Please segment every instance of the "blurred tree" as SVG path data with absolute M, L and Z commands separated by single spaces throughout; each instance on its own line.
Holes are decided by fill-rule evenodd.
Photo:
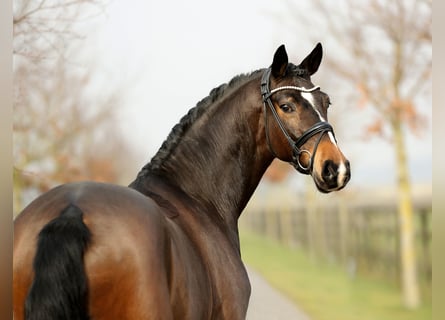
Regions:
M 15 0 L 13 3 L 13 50 L 14 56 L 19 55 L 25 57 L 32 62 L 39 62 L 33 67 L 40 67 L 47 66 L 42 62 L 57 59 L 66 55 L 68 46 L 72 40 L 84 38 L 75 30 L 75 24 L 89 19 L 102 13 L 107 0 Z
M 101 12 L 102 4 L 96 0 L 77 0 L 71 1 L 49 0 L 24 0 L 14 2 L 14 37 L 13 41 L 14 103 L 13 129 L 14 189 L 14 213 L 18 213 L 26 202 L 23 198 L 25 191 L 33 190 L 36 194 L 45 191 L 57 184 L 64 182 L 89 179 L 99 181 L 117 182 L 124 164 L 124 159 L 130 152 L 119 135 L 114 114 L 116 107 L 123 102 L 120 98 L 122 91 L 99 88 L 93 71 L 70 58 L 69 49 L 76 48 L 76 57 L 80 51 L 79 46 L 75 47 L 73 41 L 82 39 L 74 24 Z
M 288 1 L 292 14 L 297 15 L 292 20 L 309 32 L 313 31 L 312 37 L 319 40 L 321 32 L 326 35 L 326 41 L 332 41 L 330 48 L 334 47 L 336 55 L 331 54 L 326 57 L 327 63 L 337 75 L 358 90 L 358 105 L 362 107 L 369 105 L 377 111 L 375 117 L 366 129 L 366 134 L 388 137 L 393 142 L 397 167 L 397 179 L 400 228 L 400 245 L 404 302 L 407 307 L 414 308 L 419 305 L 419 294 L 416 271 L 416 262 L 414 248 L 413 208 L 405 142 L 405 130 L 410 129 L 415 133 L 426 123 L 417 101 L 426 96 L 429 100 L 421 106 L 428 107 L 431 96 L 432 48 L 432 0 L 396 0 L 392 1 L 374 0 L 361 1 L 347 0 L 334 2 L 319 0 L 311 0 L 310 10 L 301 10 L 300 3 Z

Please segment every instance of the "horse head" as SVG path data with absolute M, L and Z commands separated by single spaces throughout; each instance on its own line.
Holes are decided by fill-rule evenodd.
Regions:
M 318 70 L 322 57 L 322 45 L 318 43 L 313 50 L 298 66 L 290 63 L 284 45 L 280 46 L 275 53 L 271 67 L 264 72 L 261 83 L 261 91 L 263 99 L 266 137 L 268 146 L 273 155 L 281 160 L 291 163 L 299 172 L 311 175 L 318 189 L 325 193 L 342 189 L 350 179 L 350 165 L 338 146 L 332 126 L 327 122 L 327 114 L 330 103 L 329 96 L 312 83 L 310 77 Z

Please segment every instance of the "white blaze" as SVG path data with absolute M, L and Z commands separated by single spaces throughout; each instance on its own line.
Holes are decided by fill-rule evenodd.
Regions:
M 341 162 L 337 170 L 338 175 L 337 176 L 337 185 L 339 186 L 343 186 L 345 182 L 346 177 L 347 169 L 346 165 L 342 162 Z M 321 122 L 322 121 L 326 121 L 326 120 L 320 113 L 315 106 L 314 99 L 312 93 L 308 92 L 301 92 L 301 96 L 308 101 L 314 110 L 317 114 Z M 328 132 L 328 135 L 331 141 L 334 145 L 338 147 L 332 132 Z
M 312 107 L 319 117 L 320 121 L 327 122 L 326 120 L 320 113 L 315 106 L 314 99 L 312 93 L 308 92 L 301 92 L 301 96 L 309 102 Z M 334 137 L 332 133 L 329 130 L 328 135 L 331 141 L 334 145 L 337 145 Z

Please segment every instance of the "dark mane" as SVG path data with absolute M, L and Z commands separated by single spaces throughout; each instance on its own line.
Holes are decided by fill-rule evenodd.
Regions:
M 179 123 L 174 126 L 168 136 L 150 162 L 143 167 L 137 177 L 145 176 L 151 172 L 156 172 L 161 166 L 164 161 L 168 160 L 173 151 L 195 121 L 201 117 L 209 108 L 212 105 L 221 98 L 226 95 L 226 93 L 242 85 L 254 76 L 261 72 L 263 70 L 257 70 L 250 73 L 237 75 L 227 83 L 225 83 L 211 90 L 208 96 L 198 102 L 196 106 L 190 109 L 187 114 L 182 117 Z

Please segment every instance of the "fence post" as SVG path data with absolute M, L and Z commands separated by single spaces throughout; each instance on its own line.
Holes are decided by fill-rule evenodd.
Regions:
M 340 239 L 340 260 L 342 264 L 346 264 L 348 260 L 348 254 L 349 232 L 349 222 L 348 209 L 346 203 L 342 197 L 340 197 L 338 205 L 339 225 L 340 231 L 339 229 Z
M 279 212 L 279 220 L 281 233 L 280 237 L 281 236 L 280 240 L 283 244 L 287 246 L 291 246 L 292 244 L 292 225 L 291 214 L 291 210 L 288 204 L 286 204 Z
M 420 241 L 421 249 L 420 251 L 422 256 L 420 269 L 421 268 L 422 275 L 426 280 L 430 281 L 431 273 L 431 268 L 430 261 L 432 260 L 430 256 L 430 234 L 428 225 L 428 221 L 430 217 L 426 208 L 419 209 L 420 227 Z
M 306 204 L 305 209 L 307 225 L 307 239 L 309 256 L 313 261 L 317 257 L 319 249 L 318 243 L 319 241 L 317 230 L 317 223 L 319 223 L 317 218 L 316 197 L 316 192 L 312 186 L 312 182 L 308 179 L 306 179 Z

